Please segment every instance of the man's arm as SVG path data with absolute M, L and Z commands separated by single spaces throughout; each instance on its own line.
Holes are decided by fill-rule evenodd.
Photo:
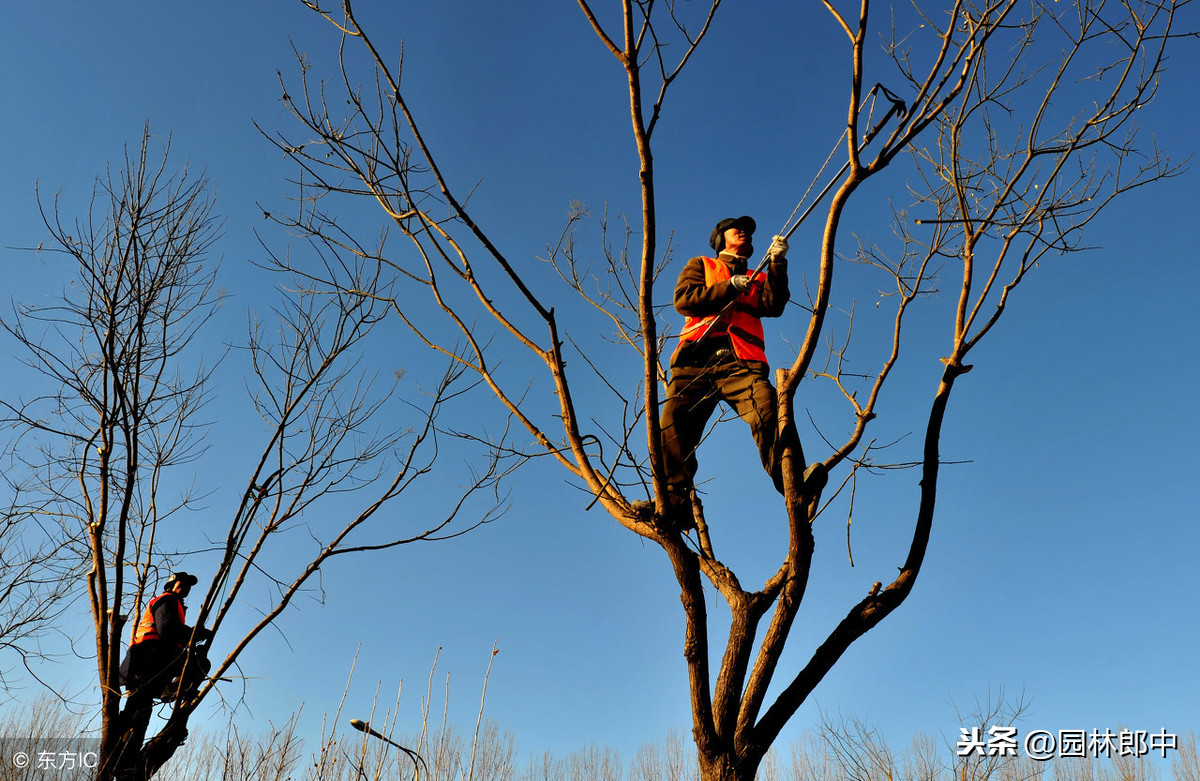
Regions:
M 761 317 L 778 317 L 782 315 L 790 298 L 790 292 L 788 280 L 787 260 L 771 262 L 768 267 L 760 301 L 760 308 L 757 314 Z
M 762 293 L 759 304 L 759 309 L 755 314 L 761 317 L 778 317 L 782 315 L 790 298 L 786 252 L 788 248 L 787 240 L 781 236 L 775 236 L 768 252 L 770 259 L 766 272 L 766 279 L 762 287 Z
M 707 286 L 703 259 L 696 257 L 689 260 L 681 273 L 674 291 L 674 307 L 680 314 L 690 317 L 702 317 L 717 314 L 731 301 L 740 294 L 728 281 L 721 281 L 711 286 Z

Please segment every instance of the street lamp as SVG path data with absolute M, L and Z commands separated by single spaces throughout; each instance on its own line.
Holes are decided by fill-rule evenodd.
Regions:
M 357 719 L 350 719 L 350 725 L 357 730 L 369 735 L 373 736 L 402 751 L 410 757 L 416 766 L 418 763 L 425 768 L 427 774 L 430 772 L 422 757 L 416 752 L 392 740 L 371 728 L 370 723 Z

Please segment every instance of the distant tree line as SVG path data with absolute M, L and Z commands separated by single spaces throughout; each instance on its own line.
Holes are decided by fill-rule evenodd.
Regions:
M 339 713 L 325 720 L 327 730 L 315 751 L 297 734 L 297 717 L 257 732 L 242 730 L 232 719 L 226 732 L 200 732 L 186 743 L 156 777 L 168 781 L 240 781 L 251 778 L 269 781 L 358 781 L 362 779 L 418 781 L 698 781 L 700 773 L 694 746 L 683 730 L 669 729 L 662 740 L 644 743 L 627 761 L 617 749 L 592 743 L 560 756 L 548 751 L 520 756 L 516 736 L 493 719 L 481 719 L 477 728 L 468 732 L 451 722 L 430 725 L 428 709 L 421 730 L 413 734 L 391 733 L 389 739 L 420 751 L 421 764 L 382 740 L 344 728 Z M 760 781 L 1056 781 L 1200 781 L 1200 763 L 1195 732 L 1181 734 L 1164 762 L 1157 751 L 1148 756 L 1090 756 L 1036 761 L 1020 751 L 1008 757 L 974 753 L 961 757 L 959 726 L 942 735 L 916 734 L 907 748 L 895 749 L 875 727 L 855 718 L 826 716 L 820 725 L 769 751 L 756 777 Z M 0 733 L 8 737 L 10 754 L 22 746 L 58 749 L 54 741 L 86 732 L 85 719 L 45 696 L 32 704 L 0 715 Z M 1020 724 L 1023 708 L 1006 708 L 1001 704 L 988 706 L 961 720 L 962 724 Z M 0 764 L 0 781 L 33 781 L 44 777 L 45 768 L 16 768 L 8 759 Z M 391 713 L 381 721 L 391 724 Z

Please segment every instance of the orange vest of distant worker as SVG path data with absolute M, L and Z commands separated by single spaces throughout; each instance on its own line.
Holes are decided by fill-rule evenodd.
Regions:
M 766 278 L 760 271 L 749 274 L 751 281 L 756 283 L 739 296 L 735 303 L 721 313 L 702 317 L 686 317 L 675 354 L 687 343 L 700 339 L 728 334 L 735 353 L 738 359 L 769 362 L 764 350 L 765 342 L 761 319 L 743 310 L 743 306 L 757 306 L 761 298 L 761 284 Z M 704 264 L 706 285 L 710 287 L 719 282 L 731 278 L 730 268 L 724 263 L 714 258 L 701 258 Z
M 180 625 L 184 624 L 185 616 L 185 609 L 182 602 L 178 595 L 171 592 L 167 592 L 154 598 L 148 603 L 145 613 L 137 626 L 133 637 L 132 644 L 137 644 L 149 640 L 157 640 L 161 638 L 155 626 L 153 610 L 158 601 L 169 595 L 175 598 Z

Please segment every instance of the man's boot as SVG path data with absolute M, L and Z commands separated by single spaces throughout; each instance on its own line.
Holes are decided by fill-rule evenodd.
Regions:
M 822 462 L 814 462 L 805 469 L 802 480 L 805 493 L 815 497 L 826 485 L 828 478 L 828 471 Z
M 693 516 L 690 491 L 685 492 L 681 489 L 669 486 L 666 498 L 666 512 L 661 516 L 655 515 L 655 503 L 650 500 L 640 500 L 630 503 L 640 520 L 660 527 L 666 530 L 677 530 L 686 531 L 695 528 L 695 521 Z

